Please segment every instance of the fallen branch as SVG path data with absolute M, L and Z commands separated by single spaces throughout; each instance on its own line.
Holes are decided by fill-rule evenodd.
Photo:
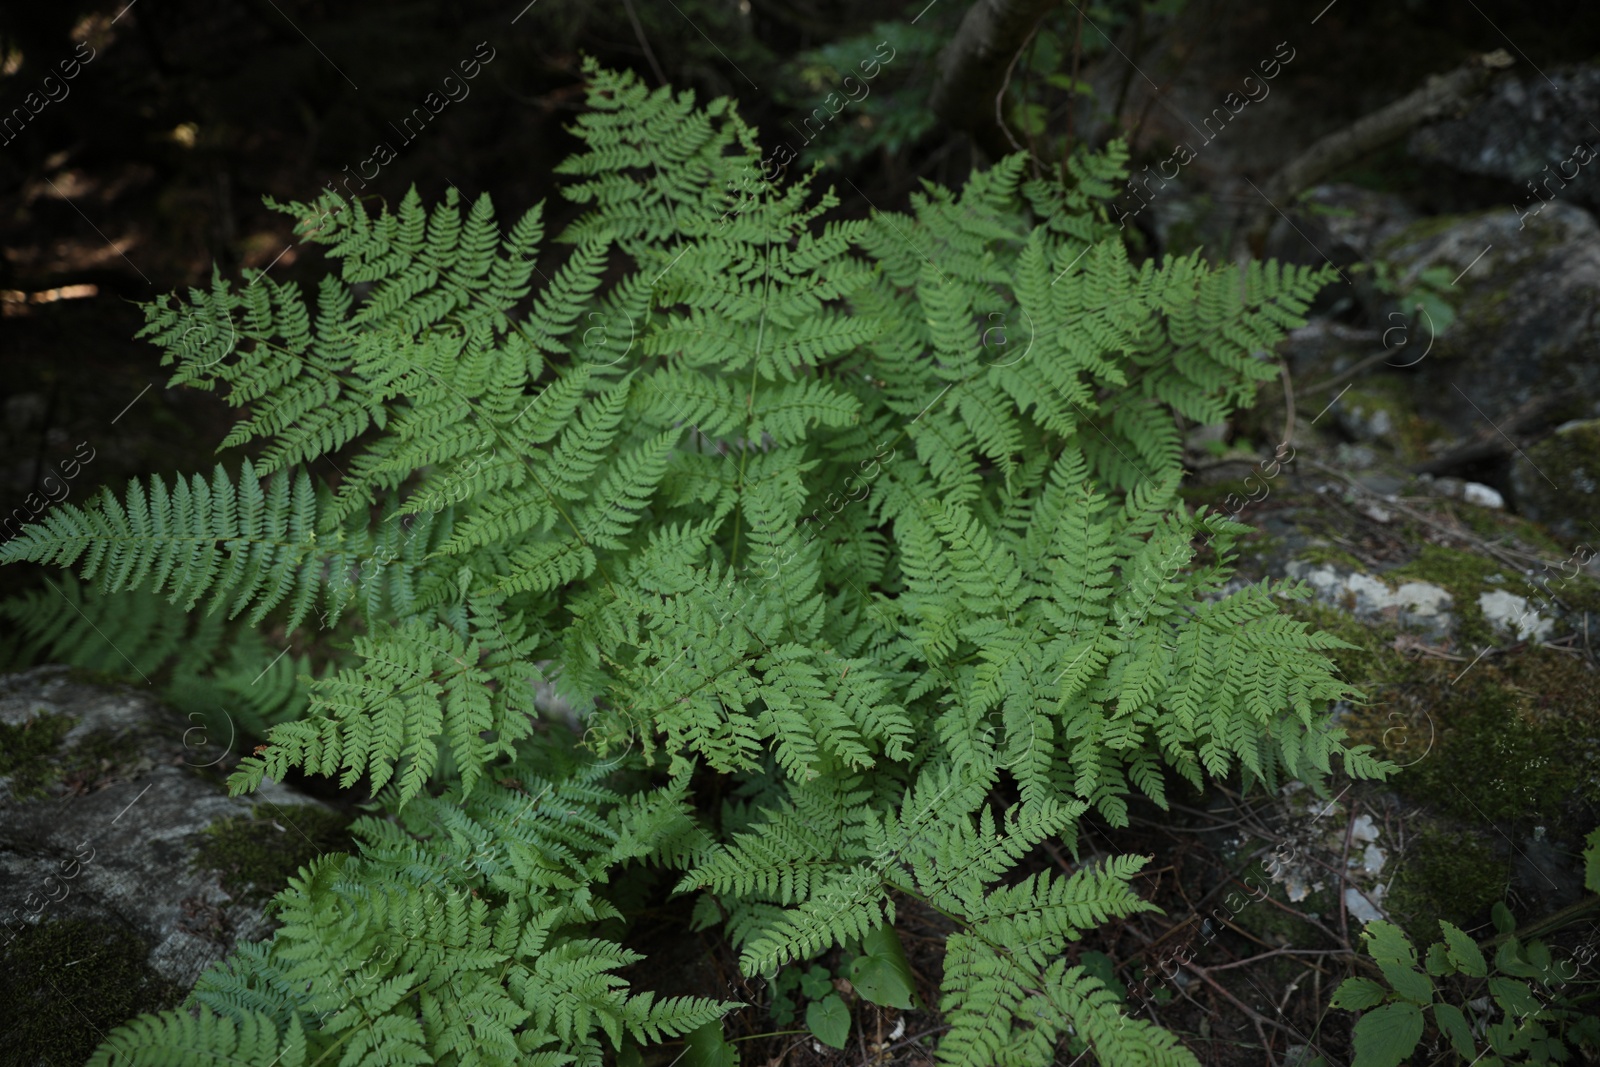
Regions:
M 1414 126 L 1462 110 L 1483 88 L 1495 72 L 1509 67 L 1514 62 L 1506 51 L 1500 50 L 1477 56 L 1448 74 L 1430 77 L 1421 88 L 1335 132 L 1325 136 L 1278 171 L 1267 184 L 1251 216 L 1251 224 L 1242 231 L 1242 238 L 1251 253 L 1259 259 L 1273 215 L 1288 201 L 1327 176 L 1410 131 Z

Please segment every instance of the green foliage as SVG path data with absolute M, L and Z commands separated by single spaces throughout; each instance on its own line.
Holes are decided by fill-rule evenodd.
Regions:
M 798 1010 L 796 996 L 815 1001 L 833 994 L 834 987 L 828 969 L 819 964 L 814 964 L 805 970 L 796 963 L 782 969 L 767 983 L 772 997 L 768 1012 L 774 1023 L 781 1027 L 787 1027 L 795 1020 Z
M 1425 349 L 1431 346 L 1431 340 L 1443 334 L 1458 317 L 1448 291 L 1454 281 L 1449 268 L 1438 266 L 1428 268 L 1418 273 L 1401 276 L 1392 262 L 1379 256 L 1367 263 L 1356 264 L 1352 269 L 1357 272 L 1370 271 L 1376 288 L 1399 303 L 1402 310 L 1391 315 L 1388 325 L 1401 327 L 1387 331 L 1384 339 L 1386 346 L 1392 341 L 1399 347 L 1414 341 Z M 1405 366 L 1422 358 L 1423 352 L 1399 354 L 1394 365 Z M 1415 327 L 1415 336 L 1406 336 L 1408 327 Z
M 815 157 L 834 167 L 841 162 L 857 163 L 879 153 L 900 154 L 936 128 L 938 120 L 924 105 L 926 81 L 954 29 L 944 11 L 916 21 L 879 23 L 864 33 L 840 39 L 796 55 L 787 67 L 793 83 L 779 88 L 778 99 L 799 116 L 791 124 L 798 137 L 789 142 L 807 163 Z
M 842 998 L 836 994 L 829 994 L 808 1004 L 806 1016 L 807 1027 L 817 1039 L 833 1048 L 844 1049 L 850 1026 L 850 1013 Z
M 424 208 L 415 194 L 376 215 L 334 196 L 285 206 L 338 265 L 309 307 L 297 286 L 257 274 L 146 309 L 176 383 L 224 389 L 243 416 L 226 444 L 256 443 L 257 463 L 66 506 L 0 549 L 0 559 L 75 566 L 103 593 L 134 589 L 294 631 L 347 613 L 360 627 L 352 663 L 310 683 L 307 714 L 276 725 L 229 782 L 236 794 L 297 770 L 369 783 L 385 816 L 356 821 L 357 853 L 317 856 L 274 898 L 279 930 L 206 974 L 183 1011 L 142 1019 L 111 1035 L 99 1054 L 105 1063 L 165 1062 L 184 1048 L 310 1063 L 587 1063 L 683 1036 L 705 1063 L 729 1056 L 715 1022 L 735 1004 L 632 990 L 621 879 L 635 863 L 655 866 L 736 949 L 745 974 L 772 976 L 839 946 L 863 945 L 862 984 L 884 1000 L 910 996 L 889 930 L 901 903 L 915 899 L 951 918 L 939 1006 L 950 1026 L 938 1049 L 943 1063 L 1048 1064 L 1067 1040 L 1109 1062 L 1195 1063 L 1172 1034 L 1124 1015 L 1122 994 L 1064 953 L 1087 929 L 1152 907 L 1132 889 L 1145 857 L 1116 856 L 1070 875 L 1014 873 L 1044 841 L 1076 842 L 1077 821 L 1091 809 L 1122 826 L 1131 790 L 1164 804 L 1168 777 L 1242 776 L 1248 786 L 1345 773 L 1378 778 L 1393 768 L 1324 726 L 1328 701 L 1351 696 L 1325 654 L 1344 645 L 1282 615 L 1280 601 L 1308 594 L 1290 582 L 1224 592 L 1241 526 L 1177 497 L 1184 425 L 1219 422 L 1277 372 L 1265 358 L 1329 275 L 1275 264 L 1213 269 L 1193 256 L 1134 266 L 1105 210 L 1126 161 L 1123 146 L 1067 160 L 1068 182 L 1026 180 L 1020 154 L 953 191 L 928 185 L 906 212 L 823 220 L 840 202 L 803 178 L 736 201 L 726 191 L 760 159 L 755 135 L 722 99 L 706 105 L 590 65 L 590 108 L 573 127 L 586 148 L 557 167 L 582 212 L 557 238 L 571 253 L 532 290 L 543 227 L 538 209 L 503 229 L 486 200 Z M 579 711 L 581 738 L 535 711 L 532 687 L 549 661 L 556 687 Z M 303 464 L 329 448 L 345 450 L 338 486 L 315 486 Z M 824 992 L 807 1011 L 830 1041 L 849 1020 Z M 732 789 L 716 807 L 689 788 L 708 769 Z
M 917 1006 L 913 977 L 898 936 L 892 926 L 884 925 L 870 932 L 862 942 L 862 953 L 850 963 L 848 976 L 854 988 L 869 1002 L 908 1010 Z
M 1600 827 L 1596 827 L 1586 838 L 1586 847 L 1583 854 L 1585 869 L 1585 888 L 1591 891 L 1600 893 Z
M 1430 946 L 1422 961 L 1401 929 L 1381 920 L 1368 923 L 1362 936 L 1383 980 L 1351 976 L 1336 989 L 1331 1006 L 1362 1013 L 1354 1028 L 1355 1067 L 1392 1067 L 1408 1060 L 1424 1036 L 1430 1017 L 1440 1042 L 1466 1062 L 1545 1064 L 1568 1061 L 1579 1046 L 1591 1054 L 1600 1048 L 1600 1015 L 1595 1012 L 1596 993 L 1581 990 L 1593 981 L 1574 982 L 1581 967 L 1576 960 L 1555 958 L 1541 940 L 1522 942 L 1512 933 L 1513 922 L 1504 905 L 1496 904 L 1497 946 L 1491 956 L 1458 927 L 1440 919 L 1444 939 Z M 1600 856 L 1599 838 L 1589 851 Z
M 1124 76 L 1113 92 L 1099 94 L 1087 78 L 1092 62 L 1116 51 L 1138 56 L 1153 42 L 1159 41 L 1188 5 L 1187 0 L 1104 0 L 1075 6 L 1064 5 L 1047 11 L 1029 36 L 1005 84 L 1003 121 L 1009 141 L 1025 146 L 1030 155 L 1048 166 L 1057 166 L 1082 145 L 1133 132 L 1135 138 L 1143 120 L 1130 114 L 1128 89 L 1135 78 L 1134 67 L 1123 63 Z
M 107 594 L 80 582 L 69 571 L 50 589 L 32 591 L 0 603 L 0 616 L 15 626 L 14 664 L 54 661 L 131 680 L 157 681 L 167 701 L 202 726 L 188 740 L 198 740 L 201 731 L 220 748 L 239 734 L 264 739 L 271 725 L 299 716 L 308 704 L 308 686 L 299 679 L 311 671 L 310 657 L 289 655 L 271 645 L 256 628 L 224 619 L 220 613 L 191 613 L 142 588 Z

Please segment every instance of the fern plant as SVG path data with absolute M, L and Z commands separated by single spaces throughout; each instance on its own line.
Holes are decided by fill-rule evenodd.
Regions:
M 226 752 L 250 738 L 264 739 L 272 725 L 300 716 L 309 702 L 309 677 L 314 671 L 311 657 L 273 647 L 259 631 L 240 623 L 230 623 L 219 613 L 192 613 L 140 587 L 111 594 L 83 584 L 67 571 L 53 589 L 35 590 L 0 602 L 0 617 L 12 625 L 15 639 L 8 666 L 16 668 L 38 661 L 59 662 L 132 680 L 136 677 L 158 683 L 166 700 L 196 723 L 185 739 L 199 747 Z
M 1090 809 L 1122 826 L 1133 789 L 1164 805 L 1168 774 L 1275 782 L 1390 770 L 1324 722 L 1329 699 L 1354 696 L 1323 653 L 1341 644 L 1281 615 L 1277 602 L 1307 590 L 1276 582 L 1221 595 L 1242 526 L 1178 498 L 1182 422 L 1218 422 L 1276 373 L 1261 357 L 1302 314 L 1327 272 L 1273 265 L 1213 269 L 1194 256 L 1134 265 L 1106 216 L 1125 150 L 1073 157 L 1070 183 L 1026 179 L 1021 155 L 972 178 L 959 194 L 929 185 L 906 212 L 845 221 L 806 176 L 733 198 L 761 157 L 756 137 L 723 99 L 706 104 L 589 64 L 589 108 L 573 129 L 587 147 L 558 168 L 582 214 L 555 239 L 571 252 L 534 283 L 544 233 L 538 208 L 504 228 L 485 199 L 425 208 L 413 190 L 392 212 L 335 197 L 283 206 L 338 265 L 315 297 L 258 273 L 148 306 L 146 330 L 181 384 L 220 389 L 243 414 L 224 446 L 252 444 L 252 462 L 59 509 L 0 550 L 0 559 L 75 567 L 102 592 L 141 588 L 186 606 L 297 629 L 346 617 L 361 630 L 352 663 L 311 683 L 306 714 L 278 725 L 229 782 L 236 794 L 297 769 L 370 785 L 387 817 L 359 822 L 360 853 L 319 858 L 275 898 L 282 929 L 206 975 L 184 1011 L 136 1020 L 106 1039 L 95 1063 L 165 1063 L 205 1053 L 281 1063 L 601 1063 L 602 1050 L 676 1039 L 723 1051 L 716 1020 L 737 1004 L 635 991 L 617 971 L 637 958 L 616 940 L 628 865 L 658 866 L 759 975 L 874 936 L 912 899 L 949 916 L 940 1056 L 948 1063 L 1046 1064 L 1064 1039 L 1088 1045 L 1106 1062 L 1194 1063 L 1170 1033 L 1123 1017 L 1115 994 L 1062 953 L 1086 929 L 1150 907 L 1130 886 L 1144 859 L 1124 856 L 1072 874 L 1006 878 L 1041 841 L 1066 840 Z M 532 685 L 551 660 L 557 687 L 581 713 L 581 738 L 536 715 Z M 315 484 L 303 467 L 328 450 L 341 452 L 339 484 Z M 719 806 L 690 784 L 710 773 L 728 787 Z

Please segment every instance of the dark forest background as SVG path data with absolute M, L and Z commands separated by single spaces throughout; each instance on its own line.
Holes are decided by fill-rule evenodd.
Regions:
M 4 431 L 0 503 L 8 510 L 90 435 L 97 456 L 89 478 L 103 485 L 146 471 L 202 467 L 228 416 L 215 397 L 164 390 L 154 348 L 130 339 L 143 320 L 135 302 L 252 266 L 285 278 L 316 276 L 315 252 L 292 247 L 291 218 L 263 207 L 263 197 L 309 200 L 340 175 L 358 173 L 384 141 L 396 151 L 362 193 L 394 204 L 413 183 L 430 203 L 452 185 L 469 197 L 487 190 L 504 214 L 547 199 L 554 231 L 569 208 L 555 193 L 551 170 L 574 146 L 565 128 L 582 102 L 580 63 L 584 53 L 707 98 L 730 95 L 770 148 L 790 140 L 801 167 L 822 164 L 850 214 L 900 207 L 922 179 L 954 184 L 1012 140 L 1055 162 L 1071 146 L 1129 137 L 1137 168 L 1169 158 L 1187 117 L 1208 113 L 1284 41 L 1295 52 L 1261 100 L 1184 173 L 1247 211 L 1251 179 L 1258 187 L 1300 149 L 1480 53 L 1509 48 L 1524 71 L 1588 59 L 1600 45 L 1600 9 L 1579 0 L 1339 0 L 1308 25 L 1323 4 L 1229 0 L 1135 0 L 1025 5 L 1035 25 L 1005 84 L 1003 132 L 986 105 L 953 124 L 929 107 L 940 82 L 940 54 L 961 33 L 967 0 L 643 0 L 423 3 L 329 3 L 294 0 L 121 0 L 111 3 L 11 3 L 0 22 L 0 222 Z M 1423 167 L 1399 151 L 1377 151 L 1356 168 L 1360 181 L 1413 193 L 1425 210 L 1509 203 L 1521 196 L 1516 186 Z M 807 144 L 794 131 L 864 62 L 892 52 L 866 90 Z M 456 93 L 408 143 L 400 126 L 432 94 Z M 458 67 L 476 54 L 494 57 L 463 84 Z M 93 55 L 63 84 L 62 64 Z M 1316 261 L 1305 246 L 1276 253 Z

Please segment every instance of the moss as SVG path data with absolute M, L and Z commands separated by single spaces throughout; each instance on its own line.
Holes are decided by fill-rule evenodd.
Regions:
M 63 740 L 76 721 L 72 716 L 45 712 L 17 726 L 0 723 L 0 776 L 10 776 L 13 796 L 22 799 L 46 795 L 48 786 L 59 779 L 59 761 L 55 756 Z
M 1517 591 L 1522 595 L 1526 595 L 1536 607 L 1542 599 L 1553 599 L 1575 616 L 1585 613 L 1600 615 L 1600 581 L 1582 572 L 1570 577 L 1561 573 L 1560 566 L 1526 577 L 1524 588 Z M 1581 630 L 1581 622 L 1575 627 Z
M 352 850 L 352 839 L 346 830 L 351 820 L 342 814 L 307 805 L 285 808 L 258 804 L 249 815 L 232 816 L 207 827 L 194 859 L 195 868 L 218 871 L 225 891 L 237 899 L 260 902 L 275 894 L 299 868 L 322 853 Z
M 12 1022 L 0 1044 L 0 1063 L 22 1067 L 79 1067 L 110 1030 L 137 1015 L 176 1006 L 183 992 L 147 968 L 148 948 L 136 934 L 118 925 L 70 918 L 24 927 L 4 949 L 0 975 L 0 1000 Z
M 1470 833 L 1446 831 L 1427 825 L 1410 840 L 1388 891 L 1387 910 L 1417 943 L 1428 943 L 1439 939 L 1441 918 L 1465 929 L 1477 925 L 1492 904 L 1503 898 L 1510 879 L 1510 866 L 1481 838 Z
M 1600 509 L 1600 420 L 1591 420 L 1561 429 L 1528 449 L 1527 462 L 1540 477 L 1527 475 L 1520 479 L 1518 488 L 1530 510 L 1546 523 L 1574 526 L 1587 520 Z
M 1377 754 L 1402 766 L 1390 787 L 1437 812 L 1468 821 L 1540 821 L 1555 834 L 1582 834 L 1592 827 L 1600 802 L 1600 674 L 1581 658 L 1542 648 L 1476 662 L 1407 655 L 1394 649 L 1395 629 L 1369 626 L 1324 604 L 1292 605 L 1289 614 L 1356 647 L 1328 652 L 1344 679 L 1367 693 L 1367 702 L 1350 708 L 1341 719 L 1351 744 L 1373 744 Z
M 1590 668 L 1555 652 L 1542 651 L 1516 658 L 1502 668 L 1479 663 L 1451 684 L 1436 685 L 1424 706 L 1429 714 L 1410 716 L 1409 727 L 1432 738 L 1428 754 L 1394 781 L 1396 790 L 1461 819 L 1494 822 L 1539 820 L 1558 834 L 1584 832 L 1592 825 L 1585 809 L 1600 800 L 1600 687 Z
M 1509 326 L 1514 306 L 1510 300 L 1511 291 L 1508 287 L 1494 288 L 1488 292 L 1474 294 L 1471 299 L 1459 302 L 1457 306 L 1462 315 L 1463 322 L 1450 334 L 1451 347 L 1464 349 L 1470 342 L 1467 338 L 1498 334 Z
M 65 672 L 65 678 L 73 683 L 103 688 L 123 688 L 127 686 L 127 678 L 104 670 L 73 666 Z
M 22 800 L 52 795 L 81 795 L 97 791 L 110 782 L 135 777 L 151 767 L 149 758 L 129 759 L 130 746 L 126 734 L 106 729 L 93 730 L 78 738 L 63 750 L 62 743 L 77 721 L 66 714 L 44 712 L 17 727 L 0 724 L 0 775 L 11 775 L 13 795 Z
M 1452 231 L 1464 221 L 1475 216 L 1469 215 L 1440 215 L 1423 218 L 1411 224 L 1398 233 L 1381 243 L 1377 251 L 1379 257 L 1387 258 L 1400 249 Z

